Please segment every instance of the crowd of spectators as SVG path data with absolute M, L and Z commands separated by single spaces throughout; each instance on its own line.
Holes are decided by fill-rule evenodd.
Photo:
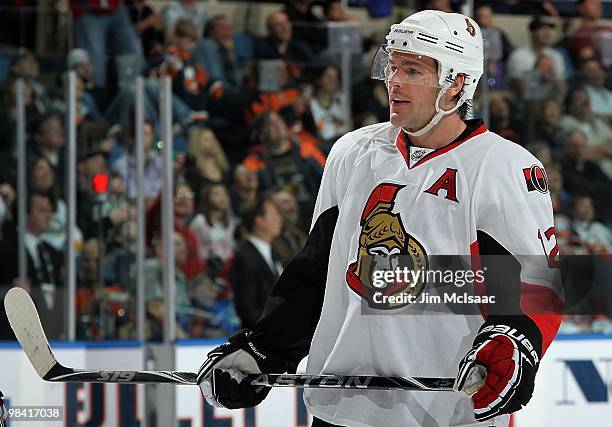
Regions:
M 50 336 L 63 336 L 66 297 L 64 255 L 67 244 L 77 247 L 77 336 L 82 339 L 135 338 L 136 163 L 134 109 L 134 76 L 145 77 L 145 109 L 144 142 L 147 258 L 144 267 L 146 289 L 147 337 L 161 339 L 164 319 L 163 266 L 164 257 L 161 230 L 162 163 L 158 103 L 161 76 L 171 77 L 174 145 L 173 162 L 175 288 L 178 337 L 221 337 L 254 324 L 274 281 L 305 240 L 326 157 L 336 139 L 351 129 L 388 119 L 388 100 L 384 83 L 369 79 L 369 65 L 383 35 L 363 33 L 361 60 L 354 63 L 352 76 L 340 75 L 340 58 L 329 50 L 326 23 L 335 22 L 359 23 L 340 1 L 290 0 L 265 17 L 265 34 L 255 35 L 233 29 L 231 16 L 209 14 L 205 3 L 194 0 L 172 0 L 155 10 L 146 0 L 85 1 L 69 0 L 75 47 L 64 53 L 61 67 L 44 68 L 29 42 L 8 44 L 0 50 L 1 59 L 9 64 L 1 78 L 3 89 L 0 113 L 0 212 L 0 284 L 21 286 L 31 291 Z M 602 21 L 601 0 L 578 0 L 576 27 L 562 27 L 554 3 L 534 2 L 527 28 L 529 43 L 515 47 L 504 29 L 494 24 L 499 2 L 477 4 L 473 13 L 488 41 L 487 77 L 488 95 L 473 102 L 473 116 L 488 112 L 489 128 L 531 151 L 546 166 L 560 254 L 610 256 L 612 250 L 612 98 L 610 73 L 612 28 Z M 16 194 L 16 80 L 23 79 L 27 127 L 27 194 Z M 68 106 L 66 95 L 67 71 L 77 72 L 77 171 L 65 171 L 65 119 Z M 612 332 L 610 305 L 593 314 L 568 317 L 565 332 Z M 27 198 L 27 215 L 25 237 L 29 278 L 18 280 L 16 198 Z M 66 242 L 67 211 L 63 184 L 68 173 L 77 173 L 77 227 L 74 242 Z M 450 10 L 457 5 L 448 1 L 425 1 L 423 7 Z M 352 104 L 347 105 L 340 79 L 350 78 Z

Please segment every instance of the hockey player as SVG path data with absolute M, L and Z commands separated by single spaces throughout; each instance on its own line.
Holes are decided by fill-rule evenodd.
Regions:
M 290 262 L 279 279 L 254 330 L 235 334 L 228 342 L 210 352 L 199 373 L 200 387 L 209 404 L 231 408 L 251 407 L 260 403 L 268 393 L 241 380 L 244 373 L 293 371 L 301 359 L 308 354 L 307 374 L 410 376 L 456 376 L 455 388 L 461 389 L 475 363 L 485 366 L 488 372 L 484 386 L 470 398 L 463 393 L 432 393 L 379 390 L 306 389 L 303 396 L 308 410 L 314 417 L 313 426 L 472 426 L 487 418 L 499 426 L 508 425 L 508 414 L 521 408 L 531 397 L 538 364 L 560 325 L 560 314 L 543 314 L 537 307 L 558 306 L 563 295 L 554 278 L 558 272 L 552 210 L 544 169 L 538 160 L 521 147 L 486 130 L 481 120 L 464 120 L 468 100 L 472 99 L 483 70 L 482 32 L 471 18 L 458 14 L 423 10 L 390 27 L 385 48 L 381 49 L 373 64 L 373 77 L 386 80 L 390 105 L 390 121 L 351 131 L 336 142 L 327 161 L 314 212 L 310 234 L 302 251 Z M 514 288 L 521 297 L 515 315 L 451 315 L 411 314 L 412 304 L 391 298 L 403 292 L 422 293 L 428 284 L 413 287 L 379 286 L 372 279 L 372 273 L 381 263 L 392 264 L 394 255 L 407 256 L 415 267 L 426 267 L 428 258 L 437 255 L 474 255 L 503 254 L 517 259 L 518 269 L 500 274 L 504 289 Z M 477 293 L 487 294 L 489 282 L 487 277 Z

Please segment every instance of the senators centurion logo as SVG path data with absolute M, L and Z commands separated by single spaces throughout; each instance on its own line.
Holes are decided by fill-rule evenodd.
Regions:
M 411 303 L 408 296 L 415 299 L 421 294 L 425 285 L 424 278 L 413 281 L 394 281 L 376 280 L 376 277 L 384 277 L 384 273 L 406 268 L 413 271 L 426 270 L 428 266 L 427 256 L 422 245 L 407 233 L 399 213 L 392 213 L 397 193 L 405 186 L 386 183 L 382 183 L 371 192 L 363 211 L 360 223 L 361 229 L 357 260 L 349 265 L 346 274 L 347 285 L 367 302 L 371 308 L 387 310 L 401 308 Z

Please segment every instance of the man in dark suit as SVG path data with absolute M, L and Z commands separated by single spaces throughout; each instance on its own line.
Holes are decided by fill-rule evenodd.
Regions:
M 268 296 L 275 282 L 282 271 L 282 265 L 279 257 L 272 249 L 271 243 L 275 237 L 279 235 L 282 229 L 282 218 L 277 208 L 269 197 L 262 197 L 254 208 L 245 211 L 242 218 L 247 237 L 237 251 L 230 275 L 230 281 L 233 285 L 235 296 L 235 307 L 243 328 L 250 328 L 254 326 L 262 311 Z
M 47 335 L 51 338 L 60 338 L 64 329 L 64 287 L 62 282 L 63 272 L 62 254 L 49 244 L 41 239 L 41 235 L 49 230 L 50 217 L 53 211 L 53 199 L 49 194 L 33 191 L 28 195 L 25 240 L 27 263 L 27 277 L 26 281 L 18 279 L 17 240 L 17 231 L 16 226 L 8 228 L 0 249 L 0 253 L 4 255 L 3 261 L 5 270 L 3 276 L 2 285 L 14 285 L 22 287 L 29 292 L 35 304 Z M 6 331 L 1 331 L 0 336 L 6 338 L 12 336 Z

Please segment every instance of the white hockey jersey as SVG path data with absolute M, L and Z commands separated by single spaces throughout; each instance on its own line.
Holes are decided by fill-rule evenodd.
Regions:
M 553 279 L 554 269 L 546 265 L 535 265 L 534 259 L 554 262 L 557 250 L 554 234 L 552 208 L 544 169 L 538 160 L 520 146 L 486 130 L 482 122 L 470 121 L 465 132 L 451 144 L 436 150 L 411 147 L 404 133 L 389 123 L 378 124 L 350 132 L 335 143 L 327 161 L 315 209 L 310 240 L 323 233 L 316 221 L 334 209 L 333 236 L 330 241 L 322 308 L 308 354 L 307 374 L 455 377 L 459 362 L 471 347 L 477 331 L 484 321 L 482 316 L 441 315 L 421 310 L 410 314 L 410 304 L 393 304 L 380 299 L 381 290 L 371 284 L 371 259 L 378 254 L 404 254 L 412 258 L 415 265 L 425 265 L 427 257 L 438 255 L 473 255 L 478 253 L 478 233 L 484 233 L 511 254 L 542 255 L 521 263 L 520 283 L 529 290 L 542 290 L 553 299 L 562 296 Z M 464 393 L 369 390 L 307 389 L 304 393 L 305 404 L 313 415 L 332 424 L 352 426 L 476 426 L 470 399 Z M 557 330 L 548 326 L 546 318 L 535 316 L 545 350 Z M 280 309 L 269 308 L 264 313 L 264 318 L 280 320 Z M 286 290 L 285 299 L 312 294 Z M 273 297 L 277 299 L 283 283 L 282 276 Z M 497 418 L 498 425 L 507 425 L 508 416 Z M 293 316 L 312 317 L 316 314 L 294 312 Z M 364 305 L 380 314 L 364 314 Z M 291 319 L 285 325 L 298 324 L 300 319 Z M 295 274 L 292 281 L 303 280 Z

